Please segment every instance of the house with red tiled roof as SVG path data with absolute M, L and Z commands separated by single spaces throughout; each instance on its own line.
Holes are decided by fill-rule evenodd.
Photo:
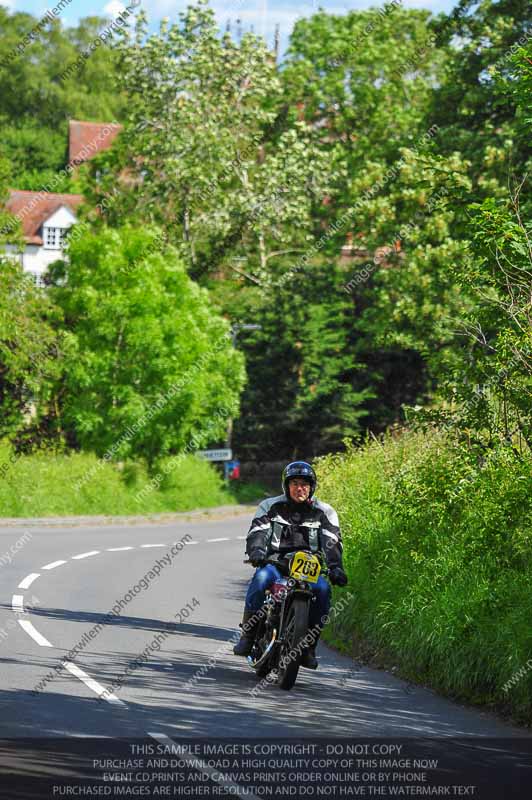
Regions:
M 99 123 L 71 120 L 69 122 L 69 163 L 76 166 L 92 158 L 100 152 L 109 148 L 122 129 L 123 126 L 117 123 Z
M 40 278 L 51 262 L 63 258 L 63 246 L 66 233 L 77 220 L 75 212 L 84 200 L 83 195 L 11 190 L 5 208 L 21 222 L 25 245 L 24 251 L 18 257 L 24 270 Z M 15 252 L 15 248 L 7 244 L 5 252 Z
M 24 270 L 39 279 L 53 261 L 64 258 L 63 246 L 66 234 L 70 227 L 77 222 L 76 212 L 84 199 L 82 195 L 74 194 L 64 194 L 42 191 L 38 192 L 17 190 L 12 189 L 6 203 L 6 210 L 21 222 L 25 246 L 24 250 L 21 254 L 14 245 L 5 245 L 5 252 L 19 259 Z M 92 158 L 100 152 L 110 147 L 112 143 L 123 127 L 116 123 L 96 123 L 71 120 L 69 124 L 69 168 L 75 167 Z

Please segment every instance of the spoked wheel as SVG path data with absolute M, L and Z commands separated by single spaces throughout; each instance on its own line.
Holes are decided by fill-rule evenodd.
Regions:
M 290 690 L 296 682 L 302 654 L 298 652 L 297 647 L 308 631 L 309 603 L 308 598 L 296 595 L 293 599 L 288 612 L 284 634 L 285 643 L 282 649 L 278 671 L 278 684 L 282 690 Z

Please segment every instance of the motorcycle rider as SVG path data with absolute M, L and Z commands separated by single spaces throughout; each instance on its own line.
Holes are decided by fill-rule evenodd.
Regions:
M 282 577 L 278 568 L 272 564 L 263 562 L 269 556 L 296 550 L 316 551 L 321 549 L 325 554 L 331 583 L 340 586 L 347 585 L 347 578 L 342 565 L 342 540 L 336 511 L 329 505 L 314 497 L 317 481 L 315 472 L 308 462 L 296 461 L 288 464 L 282 472 L 282 495 L 266 499 L 260 504 L 251 523 L 246 542 L 246 552 L 252 565 L 257 568 L 247 590 L 240 640 L 232 651 L 237 655 L 246 656 L 251 653 L 260 618 L 259 612 L 264 601 L 266 589 Z M 310 605 L 309 626 L 317 631 L 313 644 L 303 652 L 301 666 L 316 670 L 318 665 L 315 651 L 319 638 L 323 619 L 329 611 L 331 598 L 331 587 L 322 574 L 313 586 L 314 601 Z

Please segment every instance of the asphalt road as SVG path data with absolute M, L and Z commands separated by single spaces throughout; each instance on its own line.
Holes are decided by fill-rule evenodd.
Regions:
M 461 707 L 423 688 L 411 687 L 388 673 L 358 666 L 320 643 L 318 672 L 301 670 L 296 686 L 289 694 L 269 685 L 255 697 L 250 694 L 257 680 L 245 661 L 231 654 L 231 640 L 237 631 L 251 568 L 243 563 L 243 543 L 250 519 L 248 512 L 229 518 L 161 524 L 30 528 L 23 543 L 24 528 L 0 528 L 0 737 L 142 737 L 150 736 L 237 737 L 251 731 L 256 737 L 406 737 L 477 736 L 510 737 L 527 735 L 525 731 L 502 722 L 490 714 Z M 172 558 L 171 547 L 187 537 L 189 541 Z M 33 691 L 48 673 L 54 676 L 40 692 Z M 148 576 L 157 563 L 160 567 L 158 576 Z M 55 670 L 67 658 L 70 667 Z M 144 651 L 143 663 L 131 666 Z M 143 577 L 146 585 L 133 593 Z M 104 689 L 114 692 L 102 699 Z M 68 653 L 78 645 L 78 654 Z

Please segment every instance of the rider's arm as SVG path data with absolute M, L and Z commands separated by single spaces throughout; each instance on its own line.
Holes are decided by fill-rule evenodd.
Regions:
M 321 512 L 321 528 L 322 546 L 326 556 L 327 564 L 330 569 L 337 567 L 343 568 L 342 559 L 343 546 L 338 517 L 337 513 L 332 506 L 321 501 L 316 501 Z
M 266 499 L 260 504 L 252 520 L 246 539 L 246 553 L 249 557 L 253 553 L 259 551 L 263 551 L 263 558 L 267 555 L 271 522 L 269 512 L 271 505 L 270 499 Z

